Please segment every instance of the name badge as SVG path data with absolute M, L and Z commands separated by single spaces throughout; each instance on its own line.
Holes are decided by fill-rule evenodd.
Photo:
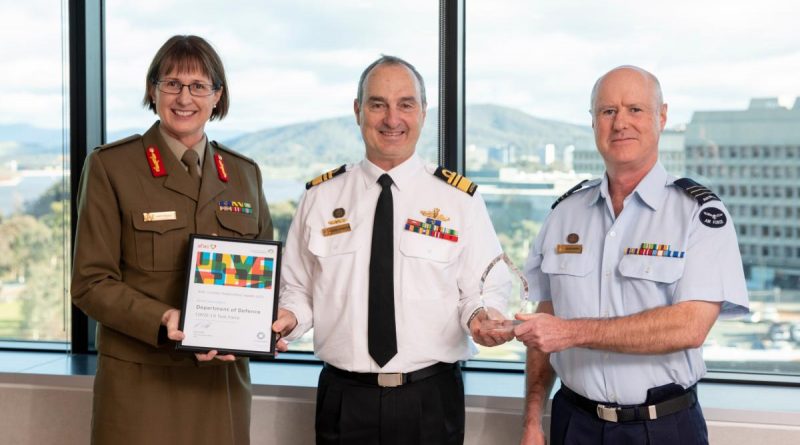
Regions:
M 145 222 L 165 221 L 170 220 L 177 220 L 176 211 L 165 211 L 163 212 L 153 212 L 143 213 L 143 217 Z
M 323 236 L 330 236 L 351 231 L 351 228 L 348 222 L 344 224 L 342 224 L 322 229 Z
M 570 244 L 558 244 L 556 248 L 557 254 L 582 254 L 582 245 L 578 244 L 568 245 Z

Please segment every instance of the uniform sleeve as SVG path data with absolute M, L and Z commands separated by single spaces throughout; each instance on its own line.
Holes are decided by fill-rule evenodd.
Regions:
M 308 193 L 305 193 L 301 199 L 289 229 L 281 267 L 281 282 L 279 300 L 279 307 L 292 312 L 295 316 L 298 323 L 294 330 L 285 338 L 290 341 L 299 338 L 313 326 L 312 301 L 313 266 L 315 259 L 308 249 L 308 239 L 305 228 L 308 206 Z
M 748 313 L 748 297 L 742 263 L 733 222 L 726 208 L 718 201 L 711 201 L 697 210 L 692 218 L 685 257 L 684 270 L 675 290 L 675 302 L 691 300 L 722 302 L 720 316 L 731 317 Z
M 79 184 L 78 216 L 71 287 L 72 300 L 76 306 L 105 326 L 154 346 L 159 344 L 159 333 L 162 314 L 171 307 L 131 288 L 123 280 L 120 266 L 121 250 L 121 225 L 119 204 L 99 151 L 94 151 L 87 158 Z
M 459 273 L 458 284 L 460 292 L 459 305 L 459 313 L 462 327 L 466 330 L 468 319 L 475 310 L 482 306 L 492 307 L 504 313 L 507 306 L 511 288 L 511 278 L 507 267 L 503 261 L 499 262 L 493 267 L 484 284 L 482 299 L 480 291 L 480 280 L 483 273 L 494 258 L 502 252 L 500 244 L 483 200 L 478 192 L 470 198 L 469 224 L 465 230 L 464 240 L 467 244 L 464 249 L 459 267 Z
M 543 259 L 543 244 L 548 223 L 548 217 L 543 224 L 541 229 L 535 240 L 531 245 L 531 249 L 527 258 L 523 271 L 529 285 L 529 300 L 534 301 L 547 301 L 551 300 L 550 284 L 548 276 L 542 272 L 541 267 Z
M 263 189 L 262 175 L 261 174 L 260 169 L 257 164 L 255 167 L 257 176 L 259 200 L 259 217 L 258 221 L 259 227 L 259 232 L 258 239 L 267 240 L 274 240 L 274 234 L 273 225 L 269 211 L 268 205 L 266 201 Z

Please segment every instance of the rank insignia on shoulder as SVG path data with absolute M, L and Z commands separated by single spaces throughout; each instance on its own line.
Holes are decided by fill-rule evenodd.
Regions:
M 579 183 L 568 190 L 555 201 L 551 206 L 551 210 L 555 208 L 559 203 L 574 193 L 582 189 L 582 188 L 591 186 L 597 184 L 601 181 L 597 179 L 592 180 L 586 179 Z
M 311 180 L 306 183 L 306 190 L 307 190 L 313 187 L 331 179 L 345 172 L 346 170 L 346 165 L 343 165 L 335 169 L 329 171 Z
M 443 180 L 452 186 L 472 196 L 473 196 L 477 188 L 477 185 L 462 175 L 439 166 L 434 173 L 435 176 Z
M 705 187 L 690 178 L 681 178 L 673 182 L 674 184 L 682 189 L 697 201 L 701 206 L 709 201 L 720 200 L 718 196 Z

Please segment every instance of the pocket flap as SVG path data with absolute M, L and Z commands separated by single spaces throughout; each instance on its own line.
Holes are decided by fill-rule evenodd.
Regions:
M 681 277 L 684 269 L 685 262 L 684 258 L 658 257 L 639 255 L 625 255 L 620 262 L 619 271 L 623 276 L 666 283 L 673 283 Z
M 258 234 L 258 222 L 253 214 L 236 213 L 224 211 L 217 209 L 216 214 L 218 221 L 220 225 L 243 236 L 253 236 Z
M 446 240 L 418 234 L 416 233 L 405 231 L 401 236 L 399 249 L 403 256 L 407 257 L 424 259 L 444 263 L 451 262 L 458 253 L 458 243 Z
M 559 274 L 575 276 L 585 276 L 593 270 L 597 259 L 592 256 L 591 253 L 585 250 L 579 254 L 574 254 L 566 253 L 558 254 L 553 251 L 544 254 L 541 266 L 542 273 L 550 274 Z
M 326 257 L 355 252 L 358 248 L 361 241 L 354 231 L 352 227 L 349 231 L 324 235 L 322 228 L 310 228 L 308 247 L 309 251 L 316 256 L 321 257 Z

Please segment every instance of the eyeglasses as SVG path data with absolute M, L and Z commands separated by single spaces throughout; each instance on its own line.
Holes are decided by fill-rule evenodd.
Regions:
M 185 84 L 173 79 L 163 80 L 155 81 L 154 83 L 161 92 L 169 94 L 181 94 L 183 87 L 187 87 L 190 95 L 197 97 L 204 97 L 212 95 L 218 88 L 211 84 L 195 82 L 190 84 Z

